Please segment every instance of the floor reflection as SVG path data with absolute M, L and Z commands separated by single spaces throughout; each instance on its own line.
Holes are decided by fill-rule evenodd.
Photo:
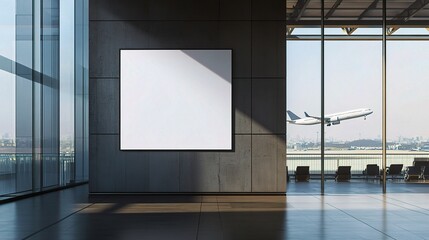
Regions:
M 336 183 L 327 183 L 328 189 L 336 187 L 343 189 L 344 193 L 314 194 L 291 193 L 286 196 L 123 196 L 109 196 L 87 197 L 88 190 L 87 185 L 6 204 L 0 205 L 0 239 L 204 239 L 268 239 L 425 239 L 429 234 L 427 226 L 429 215 L 428 193 L 419 193 L 425 185 L 419 185 L 412 189 L 414 185 L 407 185 L 407 192 L 398 192 L 403 189 L 399 185 L 395 191 L 385 195 L 378 193 L 362 193 L 363 190 L 352 190 L 358 186 L 371 188 L 371 184 L 378 187 L 378 183 L 367 183 L 359 186 L 352 182 L 342 187 Z M 319 186 L 320 182 L 311 182 L 295 185 L 309 188 Z M 291 189 L 294 183 L 288 185 Z
M 382 182 L 379 180 L 375 180 L 353 179 L 346 182 L 337 182 L 333 180 L 325 180 L 325 194 L 369 194 L 382 193 Z M 406 182 L 402 180 L 394 180 L 388 179 L 387 184 L 387 193 L 429 193 L 429 182 Z M 320 194 L 321 184 L 320 180 L 312 179 L 307 182 L 298 182 L 292 181 L 288 182 L 287 189 L 287 194 Z

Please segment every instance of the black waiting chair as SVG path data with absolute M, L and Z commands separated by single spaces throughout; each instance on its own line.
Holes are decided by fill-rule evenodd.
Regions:
M 309 168 L 309 166 L 297 166 L 295 173 L 295 181 L 309 181 L 310 177 Z
M 339 166 L 335 174 L 335 181 L 349 181 L 351 178 L 351 166 Z
M 392 180 L 395 177 L 402 175 L 402 172 L 403 164 L 392 164 L 387 168 L 386 173 L 386 175 L 391 177 Z
M 429 169 L 429 161 L 427 160 L 419 159 L 415 159 L 413 162 L 413 166 L 420 167 L 423 172 L 424 170 L 424 168 L 428 167 Z
M 429 159 L 427 158 L 415 158 L 413 162 L 413 165 L 417 167 L 420 167 L 421 169 L 422 174 L 422 178 L 425 178 L 425 171 L 429 171 L 425 169 L 429 169 Z M 428 175 L 427 173 L 426 176 Z
M 427 165 L 422 172 L 422 176 L 424 180 L 429 179 L 429 168 Z
M 379 166 L 376 164 L 367 164 L 366 168 L 363 172 L 363 176 L 364 174 L 367 180 L 369 178 L 367 177 L 372 177 L 376 178 L 376 179 L 380 177 L 380 173 Z
M 423 157 L 415 157 L 413 163 L 414 166 L 418 166 L 416 165 L 420 164 L 424 165 L 429 164 L 429 158 Z
M 417 180 L 421 178 L 422 174 L 421 167 L 419 166 L 408 166 L 407 168 L 406 166 L 404 178 L 407 181 L 413 180 Z
M 414 166 L 409 166 L 406 168 L 404 178 L 406 181 L 424 179 L 424 181 L 427 177 L 429 180 L 429 159 L 427 158 L 414 158 L 413 165 Z

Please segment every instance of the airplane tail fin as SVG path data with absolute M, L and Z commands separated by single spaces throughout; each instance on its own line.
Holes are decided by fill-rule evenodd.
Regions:
M 287 113 L 289 116 L 291 120 L 297 120 L 301 118 L 299 117 L 295 114 L 292 112 L 288 110 Z
M 305 116 L 308 117 L 312 117 L 306 112 L 304 112 Z

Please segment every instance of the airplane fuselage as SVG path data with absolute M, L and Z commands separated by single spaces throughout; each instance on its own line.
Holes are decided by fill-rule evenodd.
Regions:
M 342 112 L 326 115 L 325 115 L 324 119 L 324 123 L 328 125 L 328 126 L 333 125 L 339 124 L 341 121 L 360 117 L 365 117 L 373 113 L 374 112 L 370 109 L 366 108 L 360 108 L 362 109 L 358 109 L 347 111 Z M 307 117 L 293 120 L 288 120 L 289 123 L 299 125 L 309 125 L 320 124 L 322 119 L 322 118 L 318 117 L 308 116 Z
M 294 124 L 299 125 L 309 125 L 320 124 L 321 120 L 315 118 L 309 117 L 305 117 L 307 118 L 304 118 L 296 120 L 291 120 L 288 122 Z

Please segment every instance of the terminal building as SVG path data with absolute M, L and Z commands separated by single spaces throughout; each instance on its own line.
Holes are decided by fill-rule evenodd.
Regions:
M 0 239 L 353 239 L 427 239 L 429 214 L 429 115 L 425 105 L 429 98 L 429 0 L 209 0 L 202 1 L 146 0 L 4 0 L 0 12 Z M 344 116 L 357 111 L 364 111 L 351 118 Z

